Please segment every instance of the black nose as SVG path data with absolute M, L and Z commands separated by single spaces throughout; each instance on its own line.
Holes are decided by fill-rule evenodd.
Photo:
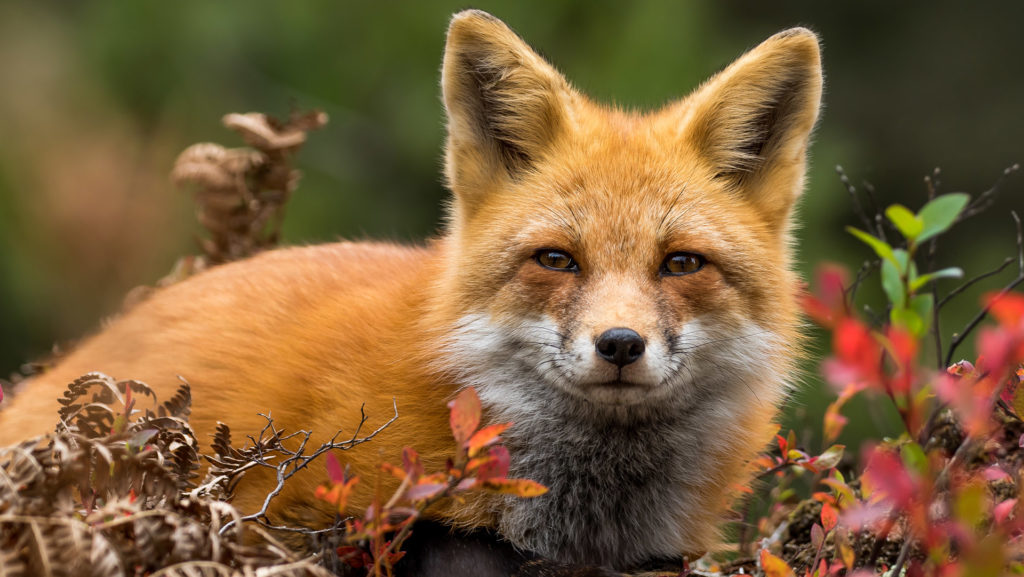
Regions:
M 636 332 L 628 328 L 612 328 L 601 334 L 596 341 L 596 349 L 598 354 L 606 360 L 618 366 L 623 367 L 636 361 L 644 354 L 645 346 L 642 337 Z

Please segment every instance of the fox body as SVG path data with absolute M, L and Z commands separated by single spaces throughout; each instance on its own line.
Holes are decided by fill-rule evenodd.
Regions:
M 773 418 L 784 399 L 799 351 L 797 279 L 791 268 L 791 212 L 804 184 L 806 148 L 818 113 L 822 80 L 816 35 L 798 28 L 771 37 L 686 97 L 655 112 L 639 113 L 601 106 L 586 98 L 499 20 L 475 10 L 453 17 L 444 56 L 442 87 L 448 122 L 445 175 L 453 196 L 445 233 L 422 248 L 363 242 L 281 249 L 211 270 L 155 294 L 84 343 L 0 410 L 0 443 L 50 430 L 63 386 L 90 370 L 145 381 L 167 399 L 183 377 L 193 387 L 192 425 L 202 439 L 222 420 L 238 432 L 258 431 L 269 411 L 279 429 L 312 429 L 321 440 L 358 421 L 363 402 L 373 428 L 390 418 L 395 398 L 399 419 L 370 442 L 343 455 L 354 472 L 370 479 L 381 460 L 395 461 L 402 446 L 413 446 L 436 468 L 451 451 L 446 402 L 463 386 L 476 386 L 491 421 L 515 423 L 504 436 L 512 456 L 511 476 L 541 481 L 551 492 L 535 499 L 483 497 L 433 512 L 450 525 L 491 528 L 518 548 L 559 561 L 629 568 L 646 561 L 712 549 L 733 486 L 745 482 L 749 462 L 770 438 Z M 318 525 L 331 518 L 312 497 L 322 475 L 313 471 L 293 478 L 270 512 L 274 521 Z M 258 510 L 274 479 L 255 470 L 239 487 L 236 503 L 244 510 Z M 372 495 L 357 492 L 351 506 L 363 509 Z

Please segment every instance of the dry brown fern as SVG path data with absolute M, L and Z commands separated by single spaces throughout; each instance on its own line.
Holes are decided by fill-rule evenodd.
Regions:
M 230 432 L 223 426 L 216 436 L 213 475 L 198 487 L 195 482 L 201 456 L 195 436 L 188 424 L 191 399 L 188 385 L 184 382 L 171 400 L 160 404 L 149 387 L 139 381 L 119 381 L 95 372 L 79 378 L 69 386 L 63 398 L 56 432 L 0 450 L 0 577 L 21 576 L 247 575 L 330 576 L 313 558 L 303 558 L 277 542 L 271 534 L 256 523 L 241 523 L 242 515 L 224 499 L 241 475 L 254 465 L 245 458 L 252 448 L 235 449 L 230 446 Z M 282 440 L 270 437 L 258 453 L 274 451 Z M 137 409 L 140 400 L 151 406 Z

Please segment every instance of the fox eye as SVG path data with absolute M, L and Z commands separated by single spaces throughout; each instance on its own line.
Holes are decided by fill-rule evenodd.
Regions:
M 562 251 L 547 249 L 542 249 L 535 253 L 534 258 L 539 265 L 552 270 L 570 272 L 579 272 L 579 267 L 573 257 L 567 253 Z
M 676 252 L 668 255 L 663 262 L 660 271 L 662 275 L 669 276 L 680 276 L 690 274 L 701 270 L 708 261 L 704 256 L 698 254 L 685 252 Z

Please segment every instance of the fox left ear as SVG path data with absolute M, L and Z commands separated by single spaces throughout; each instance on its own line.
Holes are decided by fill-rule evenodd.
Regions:
M 448 119 L 448 135 L 445 170 L 448 183 L 457 198 L 456 209 L 472 209 L 486 191 L 508 179 L 515 179 L 533 166 L 546 151 L 565 123 L 572 90 L 563 77 L 500 20 L 480 10 L 466 10 L 453 16 L 448 32 L 442 72 L 442 92 Z
M 774 227 L 784 226 L 792 205 L 802 190 L 805 171 L 807 146 L 819 112 L 823 84 L 818 37 L 805 28 L 793 28 L 772 36 L 711 79 L 688 102 L 686 130 L 689 140 L 715 171 L 715 177 L 746 196 Z

